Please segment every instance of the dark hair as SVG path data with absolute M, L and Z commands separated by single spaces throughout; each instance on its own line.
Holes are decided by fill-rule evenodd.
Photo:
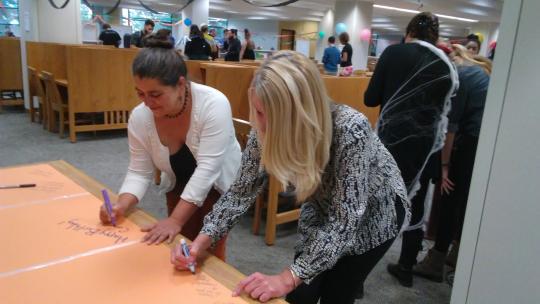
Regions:
M 229 29 L 225 29 L 224 28 L 223 33 L 228 32 L 229 32 Z
M 159 80 L 161 84 L 175 87 L 181 77 L 186 77 L 187 73 L 187 67 L 180 53 L 179 53 L 173 48 L 173 44 L 167 39 L 157 34 L 153 34 L 146 37 L 144 41 L 145 48 L 139 51 L 132 64 L 132 75 L 141 78 L 147 78 Z
M 196 25 L 191 25 L 190 30 L 190 35 L 189 35 L 190 37 L 195 36 L 201 36 L 201 32 L 198 26 Z
M 350 39 L 348 33 L 346 32 L 341 32 L 343 33 L 339 34 L 339 39 L 342 44 L 344 44 L 348 43 Z
M 246 40 L 251 38 L 251 34 L 247 28 L 245 29 L 244 30 L 244 37 Z
M 161 39 L 167 39 L 171 34 L 172 33 L 171 30 L 163 28 L 156 32 L 156 36 Z
M 230 29 L 230 33 L 231 32 L 235 35 L 237 35 L 238 32 L 237 29 Z
M 335 37 L 334 36 L 330 36 L 328 39 L 328 42 L 332 44 L 336 43 L 335 42 Z
M 478 35 L 474 34 L 471 34 L 467 36 L 467 41 L 464 43 L 467 44 L 472 41 L 473 42 L 475 42 L 478 46 L 479 49 L 481 47 L 481 43 Z
M 155 25 L 154 21 L 150 19 L 146 19 L 144 24 L 145 26 L 148 25 L 152 25 L 152 27 L 155 27 Z
M 439 24 L 438 17 L 433 14 L 429 12 L 423 12 L 414 16 L 409 23 L 406 29 L 406 34 L 413 38 L 414 38 L 428 42 L 434 45 L 436 44 L 439 37 Z
M 107 23 L 104 23 L 102 26 L 103 30 L 110 29 L 111 27 L 111 25 Z

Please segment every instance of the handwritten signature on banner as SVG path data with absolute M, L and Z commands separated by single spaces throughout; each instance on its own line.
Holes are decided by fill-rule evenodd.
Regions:
M 119 226 L 115 227 L 97 227 L 94 225 L 81 223 L 78 219 L 70 219 L 70 220 L 59 222 L 58 225 L 63 226 L 67 230 L 76 231 L 88 236 L 100 236 L 108 238 L 114 240 L 114 244 L 120 244 L 126 242 L 129 238 L 123 234 L 127 233 L 130 229 L 126 227 Z

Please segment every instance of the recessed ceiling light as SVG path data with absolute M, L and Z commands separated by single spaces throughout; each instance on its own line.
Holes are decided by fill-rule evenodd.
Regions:
M 253 17 L 249 17 L 246 19 L 255 20 L 261 20 L 268 19 L 267 17 L 259 16 L 251 16 Z
M 416 14 L 420 13 L 420 11 L 414 10 L 405 9 L 394 7 L 374 4 L 373 7 L 374 7 L 382 9 L 391 10 L 408 13 Z M 440 14 L 435 13 L 435 15 L 441 18 L 456 20 L 467 22 L 478 22 L 478 20 L 476 20 L 464 18 L 452 16 Z

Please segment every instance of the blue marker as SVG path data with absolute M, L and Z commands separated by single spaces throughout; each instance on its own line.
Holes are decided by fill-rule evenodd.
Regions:
M 106 189 L 101 190 L 106 210 L 111 220 L 112 225 L 116 227 L 116 221 L 111 203 L 109 198 L 108 193 Z
M 180 242 L 184 256 L 188 258 L 190 257 L 189 250 L 189 249 L 185 240 L 185 239 L 182 238 L 180 241 Z M 192 263 L 188 265 L 189 270 L 194 274 L 195 274 L 195 268 L 193 264 L 194 263 Z

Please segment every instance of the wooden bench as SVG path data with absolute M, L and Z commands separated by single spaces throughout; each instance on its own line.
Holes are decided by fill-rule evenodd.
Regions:
M 67 76 L 69 99 L 69 129 L 71 142 L 76 142 L 76 133 L 81 132 L 121 129 L 126 129 L 130 112 L 140 101 L 135 92 L 131 69 L 132 62 L 138 51 L 129 49 L 101 48 L 69 47 L 66 54 Z M 103 117 L 102 121 L 96 123 L 80 125 L 75 124 L 76 114 L 89 113 L 101 114 Z
M 368 118 L 373 128 L 377 121 L 380 111 L 379 107 L 367 107 L 364 103 L 364 94 L 371 78 L 367 77 L 347 77 L 323 76 L 323 80 L 326 86 L 327 92 L 330 98 L 336 102 L 348 105 L 349 106 L 364 114 Z

